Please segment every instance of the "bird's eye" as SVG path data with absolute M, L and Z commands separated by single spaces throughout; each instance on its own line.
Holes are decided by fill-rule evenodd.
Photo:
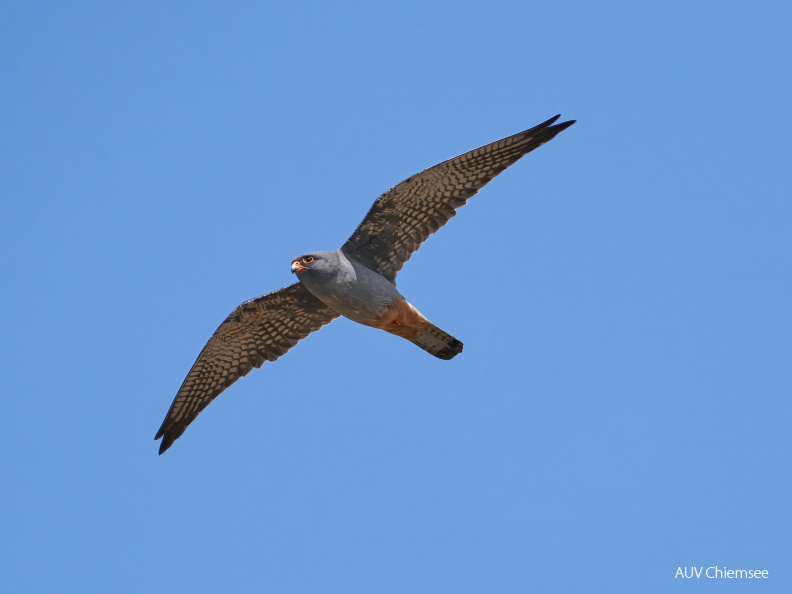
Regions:
M 309 264 L 313 262 L 314 258 L 311 256 L 306 256 L 303 258 L 303 262 L 307 264 Z

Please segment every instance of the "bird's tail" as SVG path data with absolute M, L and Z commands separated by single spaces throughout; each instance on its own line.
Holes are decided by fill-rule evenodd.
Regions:
M 449 360 L 463 351 L 463 343 L 434 325 L 430 324 L 424 328 L 416 329 L 415 336 L 411 341 L 418 346 L 429 353 L 441 359 Z
M 462 342 L 432 324 L 413 306 L 407 302 L 403 297 L 388 307 L 385 313 L 369 325 L 402 337 L 408 340 L 434 356 L 446 360 L 451 359 L 461 352 L 464 347 Z

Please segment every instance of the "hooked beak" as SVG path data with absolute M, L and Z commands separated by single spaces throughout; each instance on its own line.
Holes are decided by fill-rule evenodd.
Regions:
M 291 265 L 291 272 L 294 273 L 300 272 L 308 269 L 308 267 L 303 265 L 303 264 L 298 261 L 294 261 Z

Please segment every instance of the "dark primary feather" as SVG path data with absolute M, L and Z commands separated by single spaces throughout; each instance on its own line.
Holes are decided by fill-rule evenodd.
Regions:
M 217 329 L 199 355 L 178 392 L 155 439 L 163 438 L 158 453 L 166 451 L 203 409 L 216 397 L 238 379 L 268 361 L 273 361 L 284 354 L 300 340 L 339 316 L 313 295 L 298 282 L 282 289 L 245 302 L 235 309 Z
M 470 151 L 425 170 L 399 183 L 378 198 L 362 222 L 341 249 L 371 269 L 394 281 L 399 270 L 424 241 L 455 215 L 455 211 L 492 179 L 527 153 L 547 142 L 576 122 L 572 121 L 551 125 L 561 116 L 556 116 L 533 128 Z

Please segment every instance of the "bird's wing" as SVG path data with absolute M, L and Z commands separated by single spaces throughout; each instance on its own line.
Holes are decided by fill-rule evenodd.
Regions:
M 238 379 L 268 361 L 274 361 L 294 346 L 297 342 L 336 318 L 338 314 L 315 297 L 299 282 L 281 289 L 245 302 L 235 309 L 218 328 L 204 347 L 182 384 L 155 438 L 163 438 L 158 453 L 166 451 L 203 409 L 216 397 Z
M 560 116 L 556 116 L 531 129 L 478 148 L 427 169 L 403 181 L 383 194 L 377 199 L 364 219 L 341 249 L 371 269 L 393 281 L 403 265 L 425 240 L 455 215 L 455 211 L 492 179 L 523 156 L 543 144 L 574 123 L 574 120 L 552 125 Z

